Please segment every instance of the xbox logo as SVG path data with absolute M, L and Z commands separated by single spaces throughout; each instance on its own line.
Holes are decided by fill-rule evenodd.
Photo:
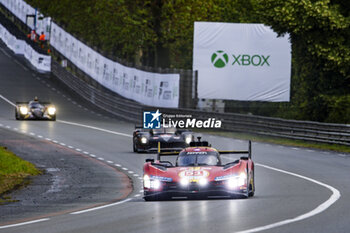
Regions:
M 225 67 L 228 62 L 229 59 L 227 54 L 223 51 L 221 50 L 216 51 L 218 52 L 213 53 L 211 57 L 211 61 L 216 68 L 221 68 Z

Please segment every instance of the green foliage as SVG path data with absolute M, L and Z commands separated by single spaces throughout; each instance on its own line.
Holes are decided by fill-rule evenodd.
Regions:
M 10 190 L 22 182 L 24 178 L 30 175 L 37 175 L 41 172 L 32 164 L 27 161 L 25 161 L 15 155 L 4 147 L 0 147 L 0 194 Z M 0 195 L 0 203 L 2 203 Z

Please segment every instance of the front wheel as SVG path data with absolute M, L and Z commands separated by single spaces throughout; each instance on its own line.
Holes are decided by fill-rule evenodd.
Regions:
M 138 152 L 137 147 L 135 142 L 133 142 L 133 152 Z
M 253 197 L 255 193 L 255 182 L 254 171 L 252 171 L 252 176 L 250 180 L 249 187 L 249 192 L 248 196 L 251 197 Z

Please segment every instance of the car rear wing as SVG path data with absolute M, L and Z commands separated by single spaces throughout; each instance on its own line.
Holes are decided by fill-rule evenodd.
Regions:
M 248 154 L 248 158 L 251 159 L 251 142 L 249 139 L 248 146 L 248 150 L 246 151 L 233 151 L 235 150 L 229 151 L 218 151 L 220 155 L 221 154 Z
M 16 105 L 27 104 L 29 104 L 29 102 L 16 102 Z
M 27 106 L 29 104 L 28 100 L 27 102 L 16 102 L 16 105 L 26 104 Z M 42 101 L 38 102 L 39 104 L 46 105 L 51 105 L 51 102 L 40 102 Z

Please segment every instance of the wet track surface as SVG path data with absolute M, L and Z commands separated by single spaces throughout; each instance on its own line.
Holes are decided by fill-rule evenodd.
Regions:
M 264 165 L 290 172 L 330 185 L 341 192 L 341 198 L 323 212 L 300 221 L 269 229 L 265 228 L 267 232 L 350 232 L 349 216 L 350 198 L 350 160 L 348 154 L 280 146 L 262 143 L 253 143 L 253 159 L 257 164 L 255 173 L 256 183 L 256 197 L 245 199 L 183 200 L 156 202 L 144 202 L 142 198 L 140 177 L 144 160 L 151 155 L 132 153 L 132 140 L 131 136 L 134 125 L 109 117 L 81 99 L 62 85 L 58 85 L 53 78 L 43 76 L 25 69 L 13 60 L 11 53 L 1 46 L 4 51 L 0 51 L 0 94 L 11 102 L 28 100 L 36 96 L 45 101 L 50 99 L 58 108 L 57 122 L 37 121 L 15 121 L 13 105 L 0 98 L 0 119 L 1 133 L 8 131 L 15 131 L 40 140 L 51 139 L 53 143 L 85 154 L 89 158 L 119 169 L 133 179 L 134 191 L 126 202 L 100 209 L 76 214 L 67 213 L 51 217 L 41 222 L 7 228 L 0 228 L 0 232 L 160 232 L 237 232 L 265 226 L 289 219 L 293 219 L 315 209 L 330 198 L 333 194 L 330 189 L 311 181 L 262 166 Z M 248 142 L 244 141 L 207 135 L 203 135 L 213 146 L 225 150 L 230 149 L 245 150 Z M 62 209 L 59 202 L 57 208 Z M 1 218 L 0 224 L 5 224 Z

